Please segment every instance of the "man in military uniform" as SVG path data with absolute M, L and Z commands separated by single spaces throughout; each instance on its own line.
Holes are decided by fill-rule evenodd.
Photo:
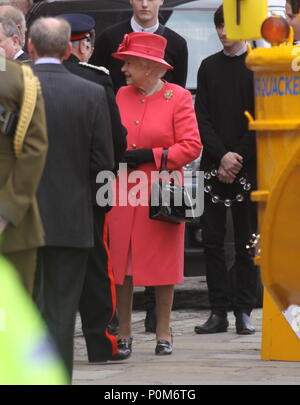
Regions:
M 9 261 L 13 264 L 18 271 L 27 290 L 31 292 L 33 287 L 33 283 L 36 266 L 36 249 L 44 244 L 43 229 L 38 209 L 35 195 L 44 167 L 47 149 L 47 138 L 44 105 L 37 79 L 32 73 L 29 67 L 25 66 L 21 67 L 15 63 L 5 59 L 0 54 L 1 66 L 6 69 L 0 71 L 0 220 L 1 250 Z M 32 97 L 32 93 L 36 93 L 36 102 Z M 34 108 L 30 115 L 30 104 Z
M 79 305 L 82 322 L 82 327 L 87 346 L 89 361 L 94 362 L 125 359 L 127 355 L 117 348 L 117 339 L 107 331 L 109 323 L 114 315 L 116 307 L 114 278 L 109 260 L 107 244 L 107 226 L 105 220 L 105 215 L 107 208 L 96 206 L 96 179 L 92 185 L 94 210 L 94 239 L 95 245 L 89 253 L 87 271 Z M 126 147 L 126 129 L 122 126 L 120 116 L 108 71 L 103 67 L 97 67 L 87 63 L 92 53 L 95 22 L 93 18 L 84 14 L 65 14 L 60 16 L 68 21 L 71 27 L 72 54 L 64 63 L 65 67 L 73 73 L 98 84 L 103 85 L 107 97 L 111 121 L 114 151 L 115 173 Z

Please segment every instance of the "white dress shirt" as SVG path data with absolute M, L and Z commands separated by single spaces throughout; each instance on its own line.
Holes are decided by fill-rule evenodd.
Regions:
M 154 26 L 146 28 L 140 26 L 135 20 L 133 16 L 131 19 L 131 26 L 133 31 L 136 32 L 141 32 L 152 33 L 156 32 L 159 26 L 159 22 L 157 20 L 157 22 Z

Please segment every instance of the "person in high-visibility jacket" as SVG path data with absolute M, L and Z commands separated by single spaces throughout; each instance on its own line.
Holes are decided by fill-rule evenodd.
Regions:
M 25 290 L 17 273 L 12 265 L 2 257 L 0 255 L 0 366 L 0 385 L 61 385 L 68 384 L 69 380 L 62 362 L 56 353 L 51 343 L 45 326 L 30 296 Z

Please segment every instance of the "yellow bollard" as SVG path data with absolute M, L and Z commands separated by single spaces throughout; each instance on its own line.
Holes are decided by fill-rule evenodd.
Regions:
M 297 317 L 299 313 L 297 306 L 300 306 L 300 144 L 300 75 L 299 71 L 300 59 L 300 46 L 292 46 L 292 38 L 288 42 L 271 48 L 259 48 L 252 50 L 249 46 L 246 64 L 254 73 L 256 119 L 247 114 L 250 129 L 257 131 L 257 148 L 258 190 L 251 193 L 252 200 L 259 201 L 260 253 L 255 262 L 260 265 L 263 283 L 265 287 L 263 314 L 262 347 L 261 355 L 263 360 L 277 360 L 300 361 L 300 329 Z M 297 310 L 291 311 L 293 304 Z
M 224 17 L 225 21 L 227 38 L 233 40 L 253 40 L 261 38 L 261 25 L 268 15 L 268 0 L 223 0 L 224 12 Z

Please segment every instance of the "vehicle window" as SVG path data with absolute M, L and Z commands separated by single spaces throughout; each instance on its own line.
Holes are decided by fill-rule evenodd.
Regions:
M 179 34 L 187 40 L 189 56 L 188 65 L 188 75 L 186 87 L 191 90 L 195 90 L 197 86 L 197 74 L 201 61 L 208 56 L 221 50 L 222 49 L 221 44 L 217 36 L 213 21 L 214 10 L 201 10 L 197 9 L 191 10 L 185 10 L 181 9 L 172 13 L 165 25 Z

